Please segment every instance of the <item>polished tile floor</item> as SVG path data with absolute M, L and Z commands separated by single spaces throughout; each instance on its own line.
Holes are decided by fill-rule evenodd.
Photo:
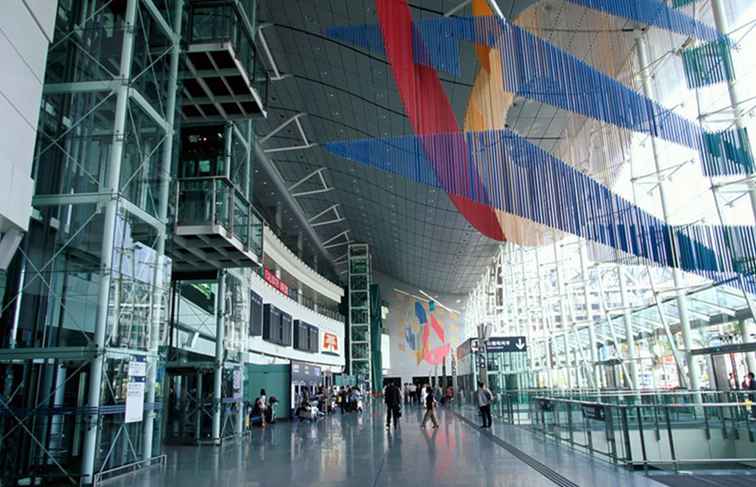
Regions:
M 172 447 L 167 449 L 168 460 L 165 468 L 158 467 L 109 481 L 108 485 L 127 487 L 157 486 L 186 487 L 215 486 L 253 487 L 344 486 L 365 486 L 369 487 L 484 486 L 531 487 L 552 486 L 556 484 L 497 444 L 485 433 L 470 426 L 452 414 L 442 410 L 439 415 L 440 429 L 420 429 L 421 411 L 410 408 L 405 411 L 399 428 L 385 431 L 383 420 L 383 407 L 377 406 L 361 414 L 337 414 L 314 423 L 305 422 L 279 423 L 262 430 L 254 429 L 252 438 L 241 443 L 230 443 L 220 448 L 206 447 Z M 579 486 L 660 486 L 644 476 L 625 472 L 621 476 L 613 467 L 595 463 L 585 456 L 555 455 L 542 448 L 534 455 L 545 454 L 542 463 L 556 462 L 554 469 Z

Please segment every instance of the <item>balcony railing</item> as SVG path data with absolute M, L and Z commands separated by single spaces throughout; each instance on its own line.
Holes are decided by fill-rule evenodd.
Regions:
M 178 180 L 178 185 L 176 203 L 176 226 L 191 226 L 220 225 L 230 234 L 241 242 L 245 249 L 258 256 L 262 255 L 262 221 L 254 208 L 242 193 L 225 177 L 208 177 L 204 178 L 186 178 Z
M 221 104 L 226 114 L 234 114 L 233 103 L 228 100 L 228 89 L 232 98 L 245 97 L 248 93 L 241 84 L 240 76 L 229 68 L 237 62 L 243 70 L 243 75 L 258 95 L 262 106 L 258 109 L 262 112 L 267 104 L 269 77 L 262 60 L 255 47 L 253 25 L 238 1 L 196 1 L 191 4 L 191 12 L 187 35 L 190 47 L 189 52 L 189 59 L 197 71 L 212 71 L 213 66 L 219 69 L 207 81 L 207 89 L 215 90 L 214 82 L 221 78 L 226 88 L 213 95 L 218 96 L 227 95 Z M 250 101 L 240 101 L 248 115 L 251 109 Z M 230 45 L 231 51 L 218 50 L 218 46 Z M 203 51 L 209 58 L 202 57 Z

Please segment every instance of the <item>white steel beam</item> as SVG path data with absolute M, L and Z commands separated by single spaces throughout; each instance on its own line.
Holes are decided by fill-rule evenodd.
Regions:
M 301 117 L 303 117 L 308 114 L 301 112 L 294 115 L 281 122 L 278 126 L 272 130 L 264 137 L 260 139 L 260 144 L 265 144 L 268 140 L 287 127 L 292 123 L 296 121 Z
M 274 75 L 270 79 L 275 82 L 284 78 L 281 73 L 274 58 L 270 49 L 266 38 L 263 33 L 263 29 L 268 27 L 273 24 L 263 24 L 258 27 L 257 34 L 260 40 L 261 45 L 267 57 L 272 70 Z

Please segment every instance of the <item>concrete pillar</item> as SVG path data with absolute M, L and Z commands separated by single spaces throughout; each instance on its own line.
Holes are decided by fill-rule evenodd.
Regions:
M 109 310 L 108 304 L 113 268 L 113 251 L 118 209 L 118 199 L 112 198 L 105 203 L 100 263 L 100 277 L 97 294 L 97 305 L 94 338 L 97 355 L 91 362 L 87 398 L 87 407 L 93 411 L 99 411 L 103 371 L 105 358 L 106 332 Z M 109 165 L 105 191 L 115 193 L 119 191 L 121 167 L 125 142 L 127 111 L 135 34 L 135 29 L 138 0 L 128 0 L 124 20 L 125 27 L 121 49 L 119 77 L 121 81 L 116 90 L 116 103 L 113 128 L 113 139 L 109 159 Z M 87 415 L 85 424 L 86 428 L 81 469 L 81 483 L 85 485 L 93 484 L 94 467 L 99 433 L 99 412 Z
M 212 436 L 213 444 L 220 445 L 221 436 L 222 404 L 222 385 L 225 348 L 224 349 L 225 333 L 225 271 L 219 271 L 216 298 L 216 326 L 215 349 L 213 395 Z

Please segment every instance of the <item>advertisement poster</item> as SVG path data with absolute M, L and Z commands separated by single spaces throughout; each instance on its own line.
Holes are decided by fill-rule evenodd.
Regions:
M 146 369 L 146 358 L 143 356 L 136 356 L 129 362 L 128 371 L 128 383 L 127 390 L 124 423 L 142 422 L 143 418 Z

